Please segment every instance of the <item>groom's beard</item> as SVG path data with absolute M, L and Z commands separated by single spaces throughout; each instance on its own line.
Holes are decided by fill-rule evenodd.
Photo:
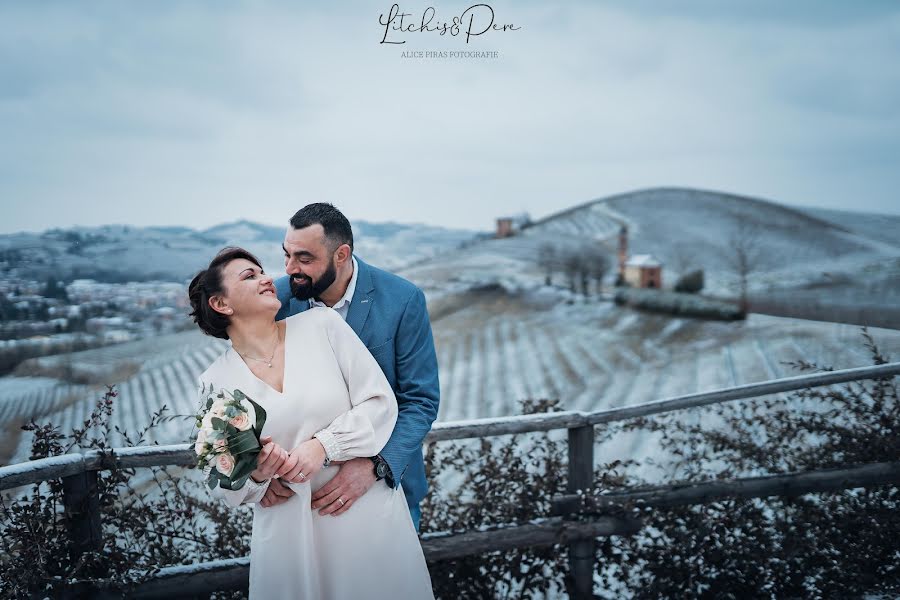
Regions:
M 333 260 L 329 267 L 318 280 L 314 281 L 309 277 L 297 275 L 290 276 L 290 285 L 293 296 L 299 300 L 307 300 L 318 297 L 336 281 L 336 265 Z

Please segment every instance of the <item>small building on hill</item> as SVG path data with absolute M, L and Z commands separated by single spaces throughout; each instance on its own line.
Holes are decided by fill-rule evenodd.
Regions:
M 651 255 L 646 254 L 632 256 L 625 262 L 624 275 L 625 282 L 633 287 L 662 289 L 662 264 Z
M 495 238 L 503 238 L 515 236 L 523 229 L 531 225 L 531 219 L 529 213 L 523 213 L 518 215 L 509 217 L 501 217 L 496 219 L 496 225 Z
M 496 229 L 495 238 L 502 238 L 514 236 L 515 233 L 513 229 L 513 222 L 512 218 L 506 217 L 496 219 Z

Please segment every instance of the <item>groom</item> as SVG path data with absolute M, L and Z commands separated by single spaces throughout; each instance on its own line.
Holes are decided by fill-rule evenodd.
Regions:
M 275 318 L 280 320 L 315 306 L 328 306 L 340 314 L 366 345 L 378 363 L 395 393 L 399 409 L 394 431 L 382 451 L 374 457 L 353 459 L 341 464 L 338 474 L 312 496 L 312 507 L 322 514 L 341 515 L 374 485 L 402 486 L 415 526 L 419 528 L 420 502 L 427 492 L 422 443 L 437 415 L 439 400 L 439 385 L 436 354 L 424 296 L 421 290 L 406 280 L 371 266 L 354 256 L 351 225 L 344 215 L 330 203 L 314 203 L 304 207 L 292 217 L 283 243 L 287 276 L 274 281 L 282 307 Z M 288 499 L 294 492 L 274 479 L 260 504 L 265 507 L 276 505 Z

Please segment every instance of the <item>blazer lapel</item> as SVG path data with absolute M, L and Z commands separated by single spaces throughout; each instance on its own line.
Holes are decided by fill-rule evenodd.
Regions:
M 302 300 L 298 300 L 291 294 L 289 281 L 288 277 L 281 277 L 275 281 L 276 294 L 282 305 L 276 316 L 276 320 L 280 320 L 304 311 L 309 308 L 308 301 Z
M 353 295 L 348 312 L 346 321 L 357 334 L 360 335 L 365 324 L 371 307 L 374 300 L 371 293 L 374 289 L 370 267 L 358 257 L 356 259 L 359 271 L 357 278 L 356 288 Z
M 291 314 L 297 314 L 305 311 L 309 309 L 309 300 L 299 300 L 294 297 L 291 297 L 290 302 Z

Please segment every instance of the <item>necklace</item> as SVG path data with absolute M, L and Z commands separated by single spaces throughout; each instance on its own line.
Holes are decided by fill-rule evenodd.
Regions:
M 272 368 L 275 354 L 281 336 L 280 331 L 276 326 L 276 341 L 273 347 L 272 353 L 268 359 L 249 356 L 244 354 L 233 347 L 235 351 L 243 358 L 246 360 L 252 360 L 265 363 L 270 368 Z

